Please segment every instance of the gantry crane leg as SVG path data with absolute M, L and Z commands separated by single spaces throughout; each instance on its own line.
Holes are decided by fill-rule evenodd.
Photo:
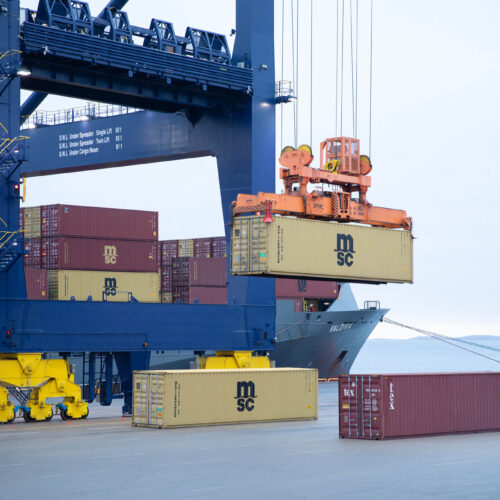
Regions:
M 57 405 L 61 412 L 61 418 L 66 419 L 71 418 L 75 419 L 84 418 L 88 415 L 88 405 L 81 399 L 81 388 L 74 381 L 74 375 L 67 360 L 61 359 L 42 359 L 42 354 L 37 353 L 31 354 L 0 354 L 0 423 L 7 423 L 13 420 L 15 413 L 15 408 L 8 398 L 8 392 L 6 387 L 31 390 L 29 400 L 21 406 L 24 412 L 24 417 L 27 422 L 50 420 L 53 415 L 52 404 L 46 402 L 47 398 L 64 398 L 62 403 Z
M 8 391 L 4 387 L 0 387 L 0 423 L 10 423 L 14 420 L 15 416 L 15 408 L 13 404 L 9 401 L 8 396 Z

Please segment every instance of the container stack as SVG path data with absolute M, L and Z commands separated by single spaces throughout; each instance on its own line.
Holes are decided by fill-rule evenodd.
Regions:
M 161 286 L 161 302 L 166 303 L 176 303 L 227 304 L 227 289 L 226 285 L 227 279 L 226 262 L 227 254 L 226 241 L 224 237 L 183 240 L 168 240 L 159 242 Z
M 299 279 L 293 279 L 279 278 L 275 280 L 275 291 L 277 300 L 294 300 L 294 308 L 295 312 L 311 312 L 325 310 L 338 298 L 339 292 L 339 287 L 337 282 L 331 281 L 323 281 Z
M 227 304 L 227 298 L 226 281 L 227 283 L 226 259 L 222 258 L 188 257 L 179 257 L 172 260 L 172 302 L 211 304 Z
M 40 269 L 47 272 L 49 300 L 86 300 L 124 302 L 136 300 L 140 302 L 159 302 L 158 214 L 154 212 L 65 205 L 46 205 L 48 206 L 24 208 L 21 215 L 25 239 L 25 249 L 29 252 L 25 259 L 25 268 L 30 269 Z

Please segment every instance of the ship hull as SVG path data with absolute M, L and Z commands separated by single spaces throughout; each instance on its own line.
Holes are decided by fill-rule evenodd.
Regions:
M 346 300 L 339 299 L 335 305 L 335 309 L 321 312 L 294 312 L 295 300 L 276 300 L 276 350 L 269 353 L 277 367 L 290 367 L 317 368 L 319 378 L 331 378 L 348 372 L 366 340 L 388 310 L 384 309 L 361 309 Z M 164 352 L 152 352 L 150 369 L 186 369 L 197 359 L 191 353 L 179 351 L 175 352 L 168 351 Z M 344 304 L 347 310 L 341 310 Z

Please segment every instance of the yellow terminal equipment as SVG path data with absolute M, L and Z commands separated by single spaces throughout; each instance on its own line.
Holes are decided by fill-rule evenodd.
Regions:
M 272 368 L 272 366 L 268 356 L 252 356 L 252 351 L 216 351 L 216 356 L 198 356 L 197 361 L 200 369 L 243 369 Z
M 42 359 L 42 353 L 28 353 L 26 354 L 0 354 L 0 423 L 11 423 L 14 419 L 17 408 L 8 400 L 9 390 L 25 394 L 26 390 L 30 391 L 29 398 L 21 407 L 24 413 L 24 417 L 27 422 L 51 420 L 53 413 L 52 404 L 46 402 L 47 398 L 64 398 L 63 402 L 58 404 L 63 420 L 86 418 L 89 412 L 87 402 L 82 402 L 80 386 L 74 383 L 74 375 L 67 360 L 61 359 Z

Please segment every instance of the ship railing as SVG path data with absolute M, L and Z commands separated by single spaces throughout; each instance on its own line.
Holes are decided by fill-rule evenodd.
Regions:
M 380 301 L 364 301 L 364 310 L 379 310 L 380 308 Z
M 21 129 L 30 129 L 86 121 L 101 118 L 105 118 L 139 112 L 144 110 L 138 108 L 98 103 L 88 103 L 84 106 L 54 111 L 37 111 L 29 116 L 23 117 L 25 119 L 22 125 Z

